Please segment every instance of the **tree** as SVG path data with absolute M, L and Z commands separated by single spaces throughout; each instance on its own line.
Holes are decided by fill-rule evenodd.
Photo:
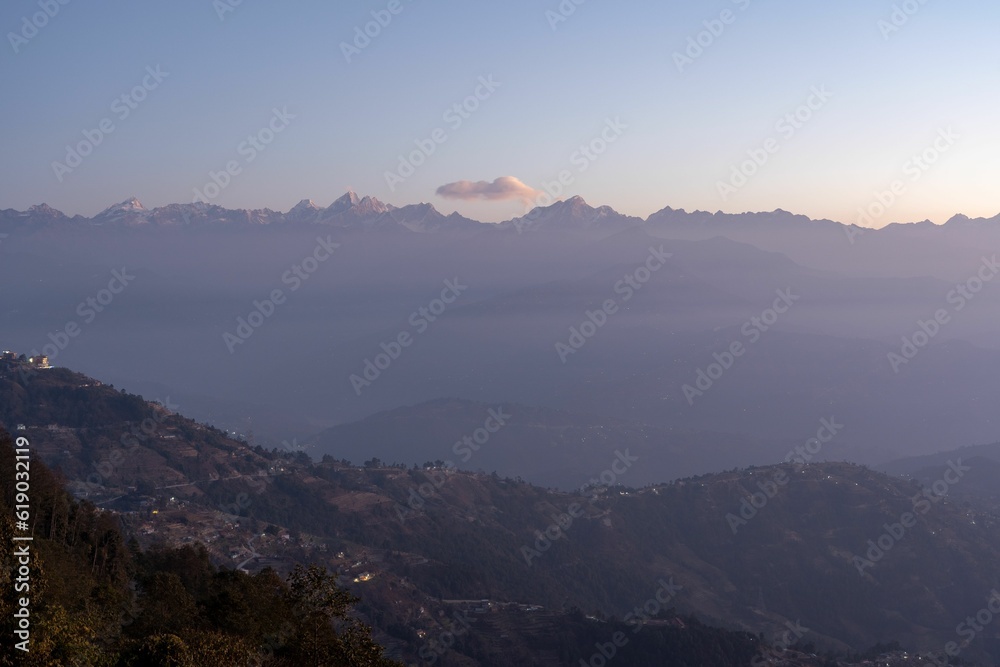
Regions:
M 157 634 L 149 637 L 143 641 L 129 654 L 123 655 L 118 663 L 119 667 L 137 667 L 149 665 L 155 665 L 159 667 L 195 667 L 196 663 L 187 644 L 180 637 L 170 634 Z
M 131 631 L 138 636 L 146 636 L 156 632 L 179 634 L 195 625 L 199 614 L 195 600 L 185 587 L 180 577 L 172 572 L 157 572 L 153 576 L 140 600 L 143 608 Z
M 350 615 L 351 608 L 360 600 L 337 586 L 335 576 L 329 574 L 326 569 L 313 565 L 306 567 L 298 565 L 288 577 L 288 597 L 296 627 L 296 632 L 293 656 L 302 664 L 319 667 L 388 667 L 399 664 L 385 659 L 383 649 L 371 638 L 371 629 Z

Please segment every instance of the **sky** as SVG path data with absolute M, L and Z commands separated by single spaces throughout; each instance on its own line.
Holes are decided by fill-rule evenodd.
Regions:
M 43 201 L 69 214 L 90 215 L 134 195 L 149 208 L 199 198 L 227 207 L 286 210 L 307 197 L 325 207 L 349 189 L 398 206 L 422 201 L 484 221 L 506 220 L 547 199 L 574 196 L 642 218 L 664 207 L 732 212 L 782 210 L 868 226 L 928 219 L 941 223 L 956 213 L 989 218 L 1000 212 L 995 183 L 1000 143 L 998 5 L 984 0 L 844 0 L 834 3 L 769 0 L 658 1 L 558 0 L 380 0 L 359 2 L 231 0 L 172 0 L 168 2 L 9 0 L 0 6 L 0 113 L 0 207 L 21 210 Z M 496 188 L 466 184 L 506 177 L 524 184 L 515 194 L 482 199 Z

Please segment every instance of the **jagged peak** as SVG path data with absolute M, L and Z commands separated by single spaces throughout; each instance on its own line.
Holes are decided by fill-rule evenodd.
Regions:
M 146 212 L 147 210 L 139 200 L 134 196 L 109 207 L 100 213 L 97 217 L 126 213 L 139 212 Z
M 569 210 L 575 212 L 597 210 L 588 204 L 582 196 L 578 195 L 575 195 L 571 197 L 557 202 L 546 208 L 549 208 L 555 210 Z
M 46 203 L 42 203 L 31 206 L 27 211 L 28 213 L 35 214 L 39 214 L 52 216 L 65 217 L 65 214 L 58 210 L 50 206 Z
M 533 207 L 526 215 L 529 217 L 536 217 L 546 212 L 556 212 L 566 210 L 576 211 L 591 208 L 581 196 L 576 195 L 567 199 L 555 201 L 551 204 L 543 206 L 541 205 Z
M 133 196 L 128 199 L 116 205 L 118 208 L 140 210 L 146 210 L 145 206 L 135 197 Z
M 350 209 L 359 204 L 361 200 L 353 190 L 348 190 L 346 193 L 334 201 L 326 210 L 332 213 L 335 213 Z
M 670 206 L 665 206 L 665 207 L 649 215 L 649 217 L 652 218 L 662 214 L 663 215 L 674 213 L 686 213 L 685 209 L 682 208 L 676 209 Z
M 289 213 L 293 212 L 304 211 L 308 210 L 317 211 L 321 208 L 311 199 L 301 199 L 295 206 L 290 209 Z
M 392 209 L 392 207 L 371 196 L 365 196 L 355 206 L 360 213 L 383 213 Z
M 406 205 L 395 209 L 397 211 L 414 212 L 418 212 L 426 214 L 444 216 L 436 208 L 433 204 L 424 202 Z
M 976 218 L 971 218 L 963 214 L 957 214 L 947 221 L 945 224 L 955 223 L 956 224 L 981 223 L 992 224 L 1000 224 L 1000 214 L 994 216 L 989 218 L 982 217 Z

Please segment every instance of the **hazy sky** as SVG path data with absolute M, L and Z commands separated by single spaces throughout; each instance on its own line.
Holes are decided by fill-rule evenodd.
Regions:
M 876 223 L 998 214 L 996 179 L 1000 142 L 998 70 L 1000 6 L 986 1 L 909 0 L 892 23 L 892 0 L 687 2 L 534 1 L 382 0 L 360 2 L 228 0 L 172 0 L 168 2 L 9 0 L 0 6 L 2 110 L 0 208 L 23 208 L 44 201 L 68 213 L 91 214 L 135 194 L 148 207 L 191 199 L 232 161 L 235 175 L 209 199 L 219 205 L 286 210 L 305 197 L 326 206 L 349 188 L 397 205 L 424 201 L 483 220 L 501 220 L 525 211 L 517 200 L 474 202 L 441 199 L 434 191 L 446 183 L 512 176 L 539 190 L 565 170 L 566 193 L 643 217 L 665 206 L 730 212 L 782 209 L 850 222 L 898 178 L 898 194 Z M 385 174 L 399 169 L 401 156 L 417 150 L 416 140 L 436 148 L 413 173 L 390 187 Z M 733 167 L 748 159 L 748 150 L 768 158 L 744 184 L 730 180 Z M 373 18 L 373 10 L 385 23 L 367 45 L 346 55 L 344 49 Z M 802 122 L 777 124 L 824 87 L 833 97 L 811 99 L 815 110 L 800 110 Z M 577 151 L 602 135 L 615 140 L 593 161 Z M 702 53 L 678 66 L 677 58 L 701 32 Z M 78 164 L 65 148 L 99 143 Z M 468 100 L 469 111 L 445 113 L 478 91 L 483 100 Z M 926 151 L 937 161 L 924 167 L 908 160 Z M 718 183 L 740 184 L 723 201 Z

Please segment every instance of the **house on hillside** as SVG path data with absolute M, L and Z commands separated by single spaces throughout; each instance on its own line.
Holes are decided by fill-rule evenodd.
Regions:
M 51 368 L 49 361 L 49 357 L 45 355 L 39 355 L 28 358 L 28 363 L 35 368 L 42 369 L 47 369 Z

